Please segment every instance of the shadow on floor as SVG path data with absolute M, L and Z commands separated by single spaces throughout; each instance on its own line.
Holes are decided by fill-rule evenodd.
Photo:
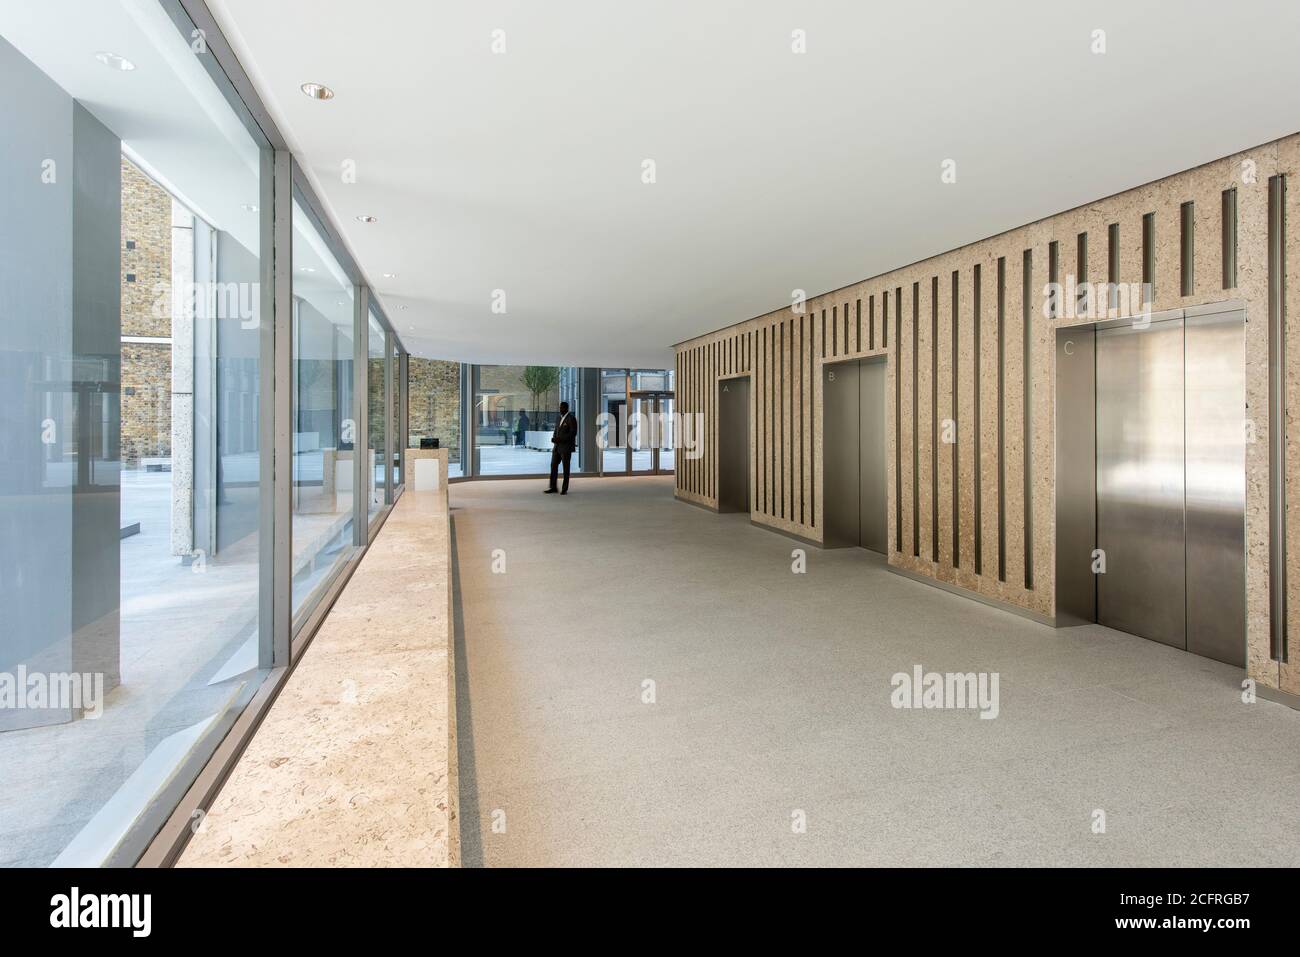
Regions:
M 450 543 L 456 695 L 457 749 L 459 784 L 459 819 L 462 867 L 482 867 L 484 862 L 480 823 L 480 814 L 469 681 L 461 591 L 461 582 L 456 539 L 456 521 L 453 513 L 450 524 Z

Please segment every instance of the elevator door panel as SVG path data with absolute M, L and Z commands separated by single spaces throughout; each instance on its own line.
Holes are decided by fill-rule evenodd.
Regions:
M 1190 317 L 1186 321 L 1186 515 L 1187 651 L 1239 666 L 1245 665 L 1245 448 L 1244 315 L 1239 312 Z
M 859 542 L 859 362 L 845 362 L 825 366 L 823 382 L 823 445 L 825 466 L 823 479 L 825 538 L 825 547 L 857 546 Z
M 859 415 L 859 541 L 862 547 L 884 554 L 887 540 L 887 513 L 886 395 L 886 364 L 884 360 L 862 360 L 859 365 L 860 408 Z
M 749 422 L 750 416 L 750 383 L 748 378 L 723 379 L 719 384 L 719 420 L 718 437 L 719 459 L 719 486 L 718 507 L 720 512 L 749 512 L 750 462 Z
M 1096 337 L 1097 387 L 1097 546 L 1104 553 L 1105 571 L 1097 577 L 1098 621 L 1108 626 L 1182 648 L 1186 646 L 1184 479 L 1184 368 L 1182 319 L 1153 323 L 1145 328 L 1124 327 L 1099 330 Z

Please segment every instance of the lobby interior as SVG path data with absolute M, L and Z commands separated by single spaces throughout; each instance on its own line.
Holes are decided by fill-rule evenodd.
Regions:
M 1107 0 L 1040 6 L 731 4 L 475 3 L 213 0 L 0 0 L 0 163 L 5 201 L 0 305 L 0 582 L 9 624 L 0 642 L 0 867 L 1267 867 L 1300 865 L 1299 547 L 1289 547 L 1300 495 L 1300 329 L 1300 70 L 1290 48 L 1300 10 L 1279 0 L 1248 0 L 1235 30 L 1243 74 L 1186 69 L 1186 52 L 1216 43 L 1223 9 L 1207 0 L 1168 10 Z M 578 423 L 565 495 L 544 495 L 564 457 L 552 438 L 567 415 Z

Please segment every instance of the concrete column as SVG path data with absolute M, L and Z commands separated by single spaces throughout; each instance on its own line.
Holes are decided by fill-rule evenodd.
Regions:
M 212 315 L 211 283 L 203 280 L 196 289 L 196 278 L 207 281 L 209 270 L 201 269 L 196 277 L 195 258 L 194 217 L 184 206 L 173 200 L 171 235 L 171 553 L 177 556 L 192 557 L 195 549 L 194 520 L 194 336 L 196 311 L 204 317 Z

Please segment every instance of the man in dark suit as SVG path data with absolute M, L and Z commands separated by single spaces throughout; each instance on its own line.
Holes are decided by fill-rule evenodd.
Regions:
M 550 472 L 550 483 L 545 493 L 552 494 L 557 492 L 557 474 L 559 466 L 563 463 L 564 479 L 561 494 L 567 494 L 569 483 L 571 458 L 575 449 L 577 434 L 577 418 L 571 413 L 567 402 L 561 402 L 559 408 L 560 417 L 552 436 L 553 449 Z

